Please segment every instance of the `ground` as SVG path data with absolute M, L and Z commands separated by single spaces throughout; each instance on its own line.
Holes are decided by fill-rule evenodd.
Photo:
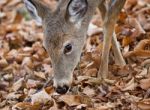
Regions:
M 42 44 L 43 36 L 42 28 L 31 19 L 24 6 L 21 0 L 1 0 L 0 3 L 0 110 L 150 110 L 150 39 L 150 0 L 127 0 L 127 2 L 119 16 L 115 29 L 116 33 L 124 59 L 126 60 L 127 65 L 123 67 L 116 65 L 114 59 L 112 51 L 110 52 L 109 63 L 109 77 L 112 81 L 109 83 L 100 83 L 90 79 L 96 78 L 99 67 L 101 51 L 102 47 L 103 35 L 101 28 L 102 24 L 101 18 L 99 12 L 94 16 L 89 27 L 87 43 L 84 48 L 81 60 L 74 72 L 74 81 L 71 89 L 66 95 L 60 95 L 56 94 L 51 84 L 43 89 L 43 86 L 47 80 L 51 78 L 53 74 L 53 69 L 51 65 L 50 59 Z M 43 0 L 54 8 L 56 4 L 55 0 Z

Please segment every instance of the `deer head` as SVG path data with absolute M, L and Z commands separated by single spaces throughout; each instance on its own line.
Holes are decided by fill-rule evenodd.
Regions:
M 52 11 L 49 7 L 37 0 L 24 0 L 24 2 L 28 10 L 33 17 L 36 21 L 42 23 L 42 24 L 44 31 L 44 40 L 43 42 L 44 46 L 48 53 L 51 59 L 52 64 L 54 71 L 54 85 L 56 88 L 56 92 L 63 94 L 67 92 L 72 82 L 73 76 L 73 72 L 80 59 L 80 57 L 86 38 L 86 34 L 88 26 L 93 14 L 94 14 L 95 10 L 98 5 L 100 0 L 60 0 L 56 10 Z

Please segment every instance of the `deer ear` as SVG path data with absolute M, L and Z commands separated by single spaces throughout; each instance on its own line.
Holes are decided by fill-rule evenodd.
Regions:
M 68 5 L 67 12 L 68 10 L 67 14 L 68 13 L 69 20 L 72 22 L 77 22 L 81 20 L 84 16 L 86 13 L 88 6 L 87 0 L 71 0 L 69 4 Z
M 47 13 L 48 15 L 48 10 L 51 10 L 49 8 L 37 0 L 23 0 L 26 7 L 32 17 L 40 24 L 42 24 L 42 21 L 46 15 Z

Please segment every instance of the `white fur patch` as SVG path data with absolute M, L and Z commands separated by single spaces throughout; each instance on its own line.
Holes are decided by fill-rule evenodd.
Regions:
M 82 28 L 81 27 L 82 20 L 78 21 L 75 25 L 76 28 L 78 29 Z
M 80 29 L 81 28 L 82 20 L 76 21 L 76 18 L 75 17 L 71 17 L 70 20 L 70 22 L 75 23 L 75 27 L 78 29 Z
M 54 87 L 56 87 L 57 89 L 58 86 L 63 87 L 65 85 L 70 85 L 71 84 L 73 79 L 72 76 L 68 79 L 59 79 L 59 80 L 54 78 Z

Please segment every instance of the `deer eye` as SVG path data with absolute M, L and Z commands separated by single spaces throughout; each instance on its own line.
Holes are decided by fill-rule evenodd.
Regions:
M 69 54 L 72 50 L 72 45 L 71 44 L 67 44 L 64 49 L 64 54 Z

